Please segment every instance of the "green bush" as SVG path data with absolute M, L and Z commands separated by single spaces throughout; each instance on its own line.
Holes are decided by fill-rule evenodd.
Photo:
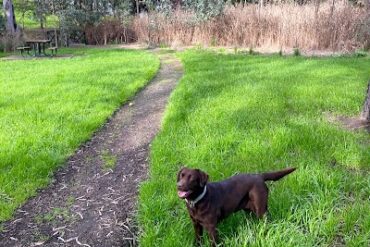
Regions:
M 294 48 L 294 56 L 300 56 L 301 54 L 299 50 L 299 48 Z
M 194 11 L 197 17 L 198 21 L 204 21 L 220 15 L 223 11 L 225 6 L 225 1 L 221 0 L 184 0 L 184 4 L 185 8 Z
M 357 50 L 356 52 L 355 50 L 354 56 L 357 57 L 364 57 L 368 56 L 368 52 L 364 50 Z

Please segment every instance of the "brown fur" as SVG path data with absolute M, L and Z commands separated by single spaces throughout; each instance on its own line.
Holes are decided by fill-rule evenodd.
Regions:
M 217 239 L 216 224 L 225 218 L 232 213 L 240 210 L 253 211 L 259 219 L 267 212 L 268 190 L 265 181 L 271 180 L 276 181 L 294 171 L 296 168 L 289 168 L 281 171 L 258 174 L 241 174 L 219 182 L 208 183 L 208 175 L 204 172 L 198 169 L 182 168 L 177 175 L 177 185 L 179 197 L 181 193 L 183 199 L 192 200 L 196 199 L 204 190 L 204 186 L 207 186 L 206 194 L 193 208 L 189 203 L 185 203 L 194 226 L 197 244 L 199 243 L 204 227 L 208 232 L 213 246 L 216 246 Z M 186 192 L 185 197 L 183 192 Z

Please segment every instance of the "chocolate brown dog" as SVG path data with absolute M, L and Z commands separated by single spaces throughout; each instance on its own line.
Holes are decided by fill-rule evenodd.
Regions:
M 232 213 L 240 210 L 251 211 L 255 213 L 260 218 L 267 212 L 268 189 L 264 181 L 276 181 L 287 175 L 295 170 L 295 168 L 288 168 L 280 171 L 257 174 L 242 174 L 234 176 L 226 180 L 218 182 L 208 183 L 208 175 L 204 172 L 198 169 L 183 168 L 178 172 L 177 181 L 178 196 L 186 201 L 186 205 L 194 226 L 196 236 L 196 240 L 199 245 L 200 239 L 203 232 L 203 228 L 207 229 L 212 242 L 212 246 L 216 246 L 217 238 L 216 227 L 217 223 Z

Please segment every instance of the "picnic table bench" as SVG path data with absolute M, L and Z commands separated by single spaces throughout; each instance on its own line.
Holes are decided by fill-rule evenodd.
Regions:
M 37 56 L 46 55 L 45 51 L 46 45 L 50 43 L 52 41 L 50 40 L 25 40 L 26 44 L 31 46 L 33 47 L 34 55 Z
M 26 50 L 29 55 L 29 51 L 31 50 L 31 47 L 27 46 L 24 46 L 22 47 L 17 47 L 16 49 L 20 51 L 20 52 L 23 57 L 23 54 Z
M 50 50 L 52 54 L 53 57 L 54 54 L 54 52 L 56 56 L 58 48 L 59 47 L 49 47 L 48 50 Z

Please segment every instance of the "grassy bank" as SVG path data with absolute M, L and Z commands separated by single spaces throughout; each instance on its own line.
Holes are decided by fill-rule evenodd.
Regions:
M 95 49 L 63 50 L 61 53 L 75 53 L 75 58 L 34 60 L 4 61 L 0 62 L 0 167 L 0 222 L 10 218 L 15 209 L 29 197 L 35 194 L 37 189 L 47 185 L 54 170 L 64 162 L 76 149 L 83 142 L 89 139 L 94 131 L 98 129 L 112 113 L 116 109 L 154 76 L 159 66 L 159 60 L 150 53 L 138 51 Z
M 185 75 L 172 96 L 167 110 L 162 130 L 152 145 L 150 179 L 141 186 L 140 193 L 139 216 L 142 232 L 140 239 L 141 246 L 191 246 L 194 236 L 193 229 L 183 201 L 176 196 L 176 174 L 182 164 L 206 170 L 212 181 L 224 179 L 237 173 L 275 170 L 290 166 L 297 167 L 297 171 L 280 181 L 270 184 L 269 218 L 266 222 L 240 212 L 227 219 L 218 226 L 221 240 L 228 246 L 368 246 L 370 230 L 370 205 L 368 201 L 370 194 L 370 158 L 369 137 L 366 132 L 352 132 L 330 123 L 326 117 L 328 113 L 335 115 L 358 115 L 364 96 L 367 81 L 370 76 L 370 59 L 346 57 L 330 58 L 316 58 L 265 56 L 225 55 L 193 50 L 179 54 L 185 66 Z

